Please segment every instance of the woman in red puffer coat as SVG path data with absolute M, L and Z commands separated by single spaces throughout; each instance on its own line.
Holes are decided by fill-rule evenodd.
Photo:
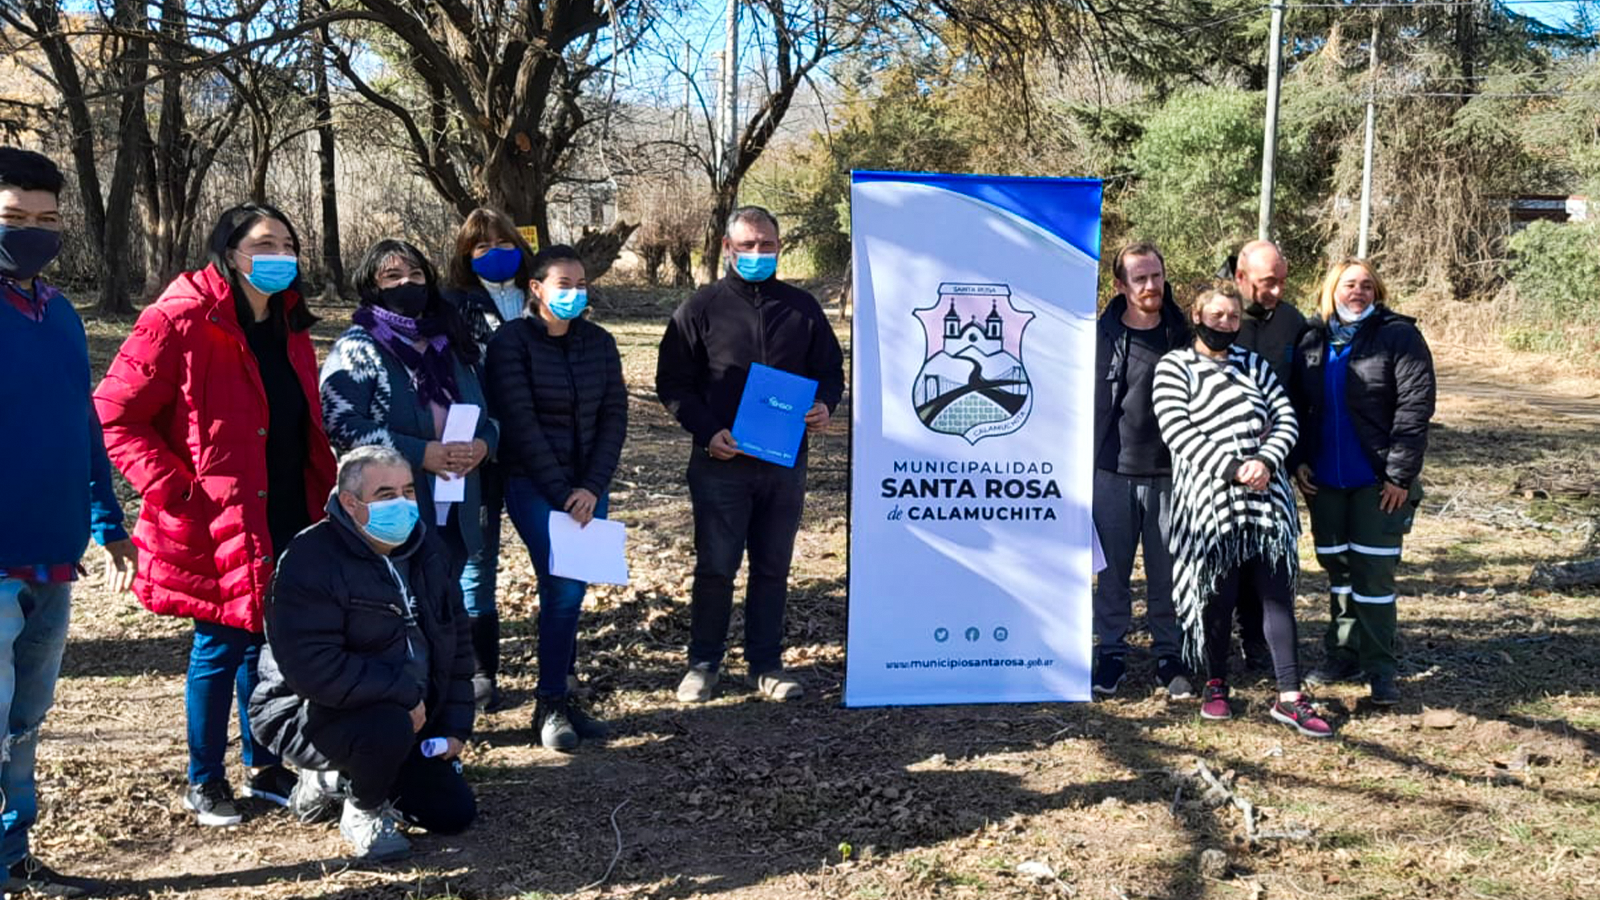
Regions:
M 225 212 L 208 241 L 210 265 L 181 275 L 142 314 L 94 396 L 111 459 L 144 499 L 133 540 L 141 551 L 134 592 L 151 611 L 195 620 L 186 689 L 190 762 L 184 804 L 203 825 L 231 825 L 242 820 L 225 773 L 229 710 L 236 693 L 240 707 L 243 763 L 250 768 L 247 794 L 286 805 L 296 777 L 253 740 L 245 708 L 256 681 L 256 661 L 262 641 L 263 600 L 278 558 L 296 533 L 319 519 L 335 478 L 335 461 L 322 425 L 315 354 L 307 329 L 316 321 L 304 303 L 298 278 L 298 240 L 285 215 L 268 205 L 245 205 Z

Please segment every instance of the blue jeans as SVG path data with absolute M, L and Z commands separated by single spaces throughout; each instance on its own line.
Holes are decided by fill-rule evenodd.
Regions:
M 553 508 L 528 478 L 512 476 L 505 480 L 505 509 L 528 549 L 537 575 L 540 604 L 537 627 L 539 636 L 537 696 L 551 698 L 565 697 L 567 693 L 567 677 L 575 662 L 579 614 L 587 586 L 584 582 L 552 575 L 549 571 L 550 540 L 549 533 L 549 515 Z M 595 514 L 596 518 L 607 518 L 608 495 L 602 494 L 598 499 Z
M 795 539 L 803 513 L 806 479 L 804 459 L 791 469 L 744 456 L 719 462 L 697 448 L 691 457 L 687 474 L 693 510 L 696 559 L 691 599 L 690 664 L 721 665 L 732 613 L 734 580 L 748 550 L 749 571 L 745 604 L 745 658 L 749 673 L 758 674 L 781 669 L 787 583 Z
M 226 780 L 225 758 L 228 741 L 229 705 L 236 696 L 240 722 L 242 762 L 248 767 L 266 767 L 279 764 L 279 758 L 254 740 L 249 721 L 248 701 L 258 681 L 257 662 L 264 636 L 238 628 L 196 620 L 185 693 L 189 754 L 188 779 L 191 785 Z
M 0 581 L 0 717 L 7 725 L 4 747 L 5 762 L 0 763 L 0 789 L 3 793 L 3 837 L 0 841 L 0 865 L 8 867 L 28 855 L 28 831 L 37 819 L 37 800 L 34 775 L 39 728 L 53 701 L 70 619 L 70 583 L 36 584 L 5 578 Z
M 479 469 L 482 492 L 481 518 L 482 546 L 478 552 L 468 557 L 460 581 L 464 603 L 468 616 L 492 615 L 497 612 L 496 599 L 498 560 L 500 550 L 504 479 L 503 471 L 491 465 L 485 465 Z

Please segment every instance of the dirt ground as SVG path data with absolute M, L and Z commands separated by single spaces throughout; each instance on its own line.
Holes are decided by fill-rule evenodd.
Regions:
M 1314 744 L 1267 720 L 1268 684 L 1245 685 L 1234 722 L 1201 722 L 1194 702 L 1171 702 L 1150 688 L 1151 669 L 1140 653 L 1121 697 L 1096 704 L 846 710 L 839 707 L 844 668 L 847 436 L 838 426 L 814 448 L 809 505 L 796 556 L 786 658 L 811 687 L 804 702 L 778 706 L 734 685 L 707 706 L 681 706 L 672 698 L 687 634 L 692 535 L 682 474 L 688 443 L 652 396 L 655 343 L 671 299 L 618 295 L 600 298 L 600 320 L 619 336 L 631 386 L 630 439 L 611 504 L 630 528 L 631 587 L 594 589 L 583 621 L 581 672 L 596 711 L 616 726 L 612 742 L 564 756 L 531 747 L 534 585 L 526 554 L 508 524 L 501 573 L 507 684 L 517 705 L 483 719 L 467 760 L 481 808 L 478 826 L 461 838 L 414 836 L 419 853 L 402 866 L 351 866 L 334 826 L 300 826 L 280 810 L 254 805 L 240 827 L 202 830 L 179 807 L 185 760 L 183 688 L 190 629 L 86 585 L 80 591 L 56 706 L 46 725 L 38 764 L 42 812 L 33 849 L 57 869 L 113 879 L 117 896 L 395 898 L 896 898 L 1014 896 L 1116 898 L 1595 898 L 1600 886 L 1600 597 L 1530 589 L 1533 564 L 1594 554 L 1600 503 L 1600 398 L 1588 378 L 1553 379 L 1534 363 L 1499 356 L 1493 364 L 1437 346 L 1442 386 L 1424 507 L 1401 571 L 1404 704 L 1388 713 L 1369 707 L 1354 686 L 1319 696 L 1341 726 L 1336 740 Z M 1305 540 L 1299 607 L 1304 658 L 1313 663 L 1326 616 L 1323 579 Z M 102 368 L 128 323 L 92 323 L 95 357 Z M 1590 485 L 1589 496 L 1539 487 L 1550 479 Z M 330 310 L 320 336 L 335 335 L 348 310 Z M 1194 774 L 1202 763 L 1223 789 Z

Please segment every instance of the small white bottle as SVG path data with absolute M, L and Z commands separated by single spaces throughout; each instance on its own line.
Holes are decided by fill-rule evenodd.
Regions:
M 422 741 L 420 745 L 420 750 L 423 756 L 427 758 L 433 758 L 441 756 L 448 751 L 448 739 L 441 737 L 434 737 Z

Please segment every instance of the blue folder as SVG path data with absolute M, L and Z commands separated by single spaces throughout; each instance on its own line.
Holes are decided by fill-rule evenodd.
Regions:
M 741 451 L 756 458 L 788 467 L 794 467 L 805 433 L 804 417 L 813 405 L 817 386 L 816 381 L 756 363 L 751 365 L 746 384 L 731 432 Z

